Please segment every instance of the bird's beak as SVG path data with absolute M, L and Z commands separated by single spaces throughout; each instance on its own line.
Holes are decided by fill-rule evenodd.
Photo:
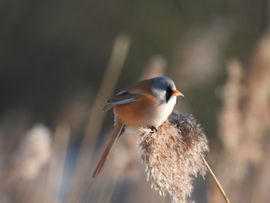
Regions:
M 180 96 L 184 97 L 184 95 L 179 91 L 178 90 L 174 90 L 172 93 L 173 96 Z

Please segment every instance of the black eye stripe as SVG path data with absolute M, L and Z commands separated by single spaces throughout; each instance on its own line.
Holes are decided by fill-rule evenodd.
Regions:
M 166 92 L 166 96 L 165 94 L 166 100 L 166 102 L 168 102 L 172 95 L 173 89 L 172 91 L 171 87 L 167 87 Z
M 172 91 L 171 87 L 167 87 L 166 92 L 172 92 Z

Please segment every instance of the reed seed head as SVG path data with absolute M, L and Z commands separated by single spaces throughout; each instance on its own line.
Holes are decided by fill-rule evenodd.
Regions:
M 188 202 L 193 188 L 192 183 L 193 179 L 199 174 L 204 175 L 206 171 L 204 164 L 201 158 L 208 150 L 207 139 L 200 126 L 191 115 L 187 115 L 187 116 L 176 113 L 172 113 L 168 120 L 160 126 L 158 130 L 155 133 L 147 128 L 140 128 L 141 136 L 140 146 L 142 151 L 141 158 L 146 168 L 147 176 L 147 180 L 151 182 L 151 187 L 158 191 L 160 195 L 164 196 L 168 193 L 171 197 L 173 202 L 177 203 L 184 202 Z
M 27 132 L 25 137 L 23 140 L 16 157 L 15 164 L 15 171 L 16 177 L 19 177 L 23 179 L 29 179 L 31 180 L 35 178 L 38 174 L 40 170 L 48 161 L 50 157 L 51 149 L 51 134 L 48 128 L 42 125 L 38 124 L 39 125 L 35 125 L 32 129 Z

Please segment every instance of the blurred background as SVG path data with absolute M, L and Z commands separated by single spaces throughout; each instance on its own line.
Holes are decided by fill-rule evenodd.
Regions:
M 180 98 L 175 109 L 183 114 L 193 114 L 201 124 L 209 140 L 210 151 L 206 157 L 233 202 L 258 203 L 269 203 L 270 175 L 270 136 L 270 36 L 269 32 L 270 18 L 270 1 L 217 0 L 190 1 L 186 0 L 126 1 L 119 0 L 109 1 L 80 1 L 0 0 L 0 180 L 0 202 L 7 203 L 26 202 L 30 203 L 87 202 L 103 203 L 148 202 L 166 203 L 171 201 L 169 197 L 159 197 L 158 193 L 152 191 L 144 173 L 144 167 L 140 162 L 140 153 L 137 136 L 122 136 L 114 149 L 108 162 L 99 177 L 93 180 L 91 174 L 112 127 L 113 121 L 112 111 L 106 114 L 101 110 L 106 100 L 116 91 L 125 88 L 129 83 L 145 78 L 161 75 L 169 75 L 185 95 L 184 99 Z M 195 180 L 192 198 L 198 202 L 224 202 L 210 178 L 199 177 Z

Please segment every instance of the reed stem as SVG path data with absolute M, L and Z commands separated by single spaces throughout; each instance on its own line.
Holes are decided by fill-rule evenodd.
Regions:
M 223 197 L 226 202 L 227 203 L 231 203 L 228 197 L 219 181 L 214 173 L 208 163 L 202 155 L 201 156 L 201 157 L 207 169 L 214 180 L 220 191 Z

